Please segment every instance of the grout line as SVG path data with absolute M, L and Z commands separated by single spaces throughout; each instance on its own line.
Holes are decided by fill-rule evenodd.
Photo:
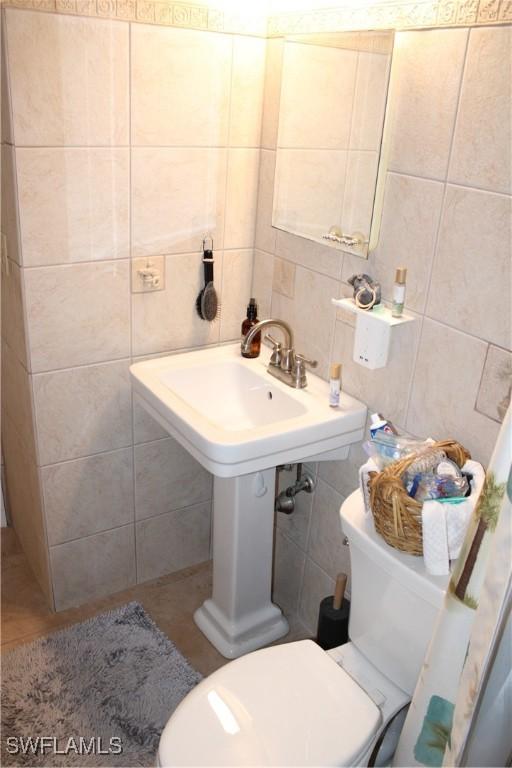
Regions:
M 329 366 L 333 363 L 333 360 L 336 338 L 337 308 L 335 306 L 331 306 L 330 308 L 332 312 L 332 318 L 330 331 L 331 337 L 329 347 L 329 353 L 328 351 L 329 358 L 328 362 Z M 338 281 L 337 293 L 340 294 L 340 285 L 341 281 Z
M 225 245 L 226 241 L 227 204 L 228 198 L 230 162 L 231 158 L 230 150 L 233 149 L 230 145 L 231 135 L 231 125 L 233 94 L 234 60 L 234 37 L 231 41 L 231 54 L 228 103 L 227 110 L 228 122 L 227 141 L 227 145 L 225 149 L 225 167 L 224 190 L 222 218 L 222 237 L 221 244 L 222 248 L 221 261 L 221 270 L 220 293 L 219 301 L 220 311 L 216 330 L 217 342 L 221 342 L 222 334 L 223 306 L 225 302 L 225 287 L 224 283 L 225 279 L 227 262 Z
M 132 105 L 132 24 L 128 23 L 128 116 L 129 152 L 129 212 L 128 229 L 130 264 L 130 271 L 128 283 L 128 299 L 130 307 L 129 329 L 130 341 L 130 362 L 133 363 L 134 310 L 134 303 L 132 289 L 133 254 L 132 187 L 132 116 L 133 112 Z M 132 443 L 131 449 L 132 493 L 133 510 L 134 554 L 135 583 L 139 584 L 137 535 L 136 516 L 136 472 L 135 439 L 134 400 L 133 387 L 130 387 L 130 415 Z
M 9 414 L 3 415 L 10 423 L 21 445 L 27 456 L 30 463 L 35 469 L 37 480 L 37 494 L 39 498 L 41 513 L 41 520 L 44 540 L 43 551 L 43 556 L 44 562 L 43 567 L 47 575 L 48 580 L 49 592 L 41 584 L 35 570 L 29 562 L 21 541 L 20 544 L 25 555 L 29 566 L 38 584 L 45 596 L 50 598 L 50 610 L 55 611 L 55 598 L 47 526 L 42 480 L 42 475 L 37 452 L 37 435 L 35 429 L 35 417 L 33 412 L 33 421 L 34 457 L 30 448 L 25 442 L 18 426 Z M 32 396 L 32 388 L 29 379 L 29 388 Z M 14 528 L 12 519 L 10 526 Z
M 13 202 L 15 210 L 15 227 L 17 243 L 17 255 L 19 262 L 15 262 L 19 268 L 20 296 L 24 328 L 24 338 L 27 372 L 32 373 L 32 367 L 30 333 L 30 326 L 28 320 L 28 313 L 24 269 L 23 246 L 21 216 L 21 207 L 19 203 L 18 177 L 16 151 L 15 146 L 12 149 L 12 170 L 13 174 L 12 187 Z
M 481 187 L 469 184 L 464 184 L 446 179 L 439 179 L 431 177 L 418 175 L 412 173 L 393 170 L 388 170 L 387 174 L 394 176 L 400 176 L 422 181 L 440 184 L 445 184 L 448 186 L 481 193 L 494 195 L 502 197 L 510 198 L 512 195 L 509 193 L 497 191 L 486 187 Z
M 294 260 L 288 255 L 280 255 L 282 253 L 272 252 L 262 248 L 255 247 L 254 250 L 269 256 L 275 257 L 288 262 L 299 268 L 307 270 L 323 277 L 328 278 L 337 282 L 342 282 L 341 278 L 341 274 L 343 263 L 343 259 L 345 255 L 352 255 L 337 249 L 332 249 L 333 255 L 338 254 L 341 259 L 338 259 L 338 262 L 335 273 L 323 271 L 314 268 L 313 266 L 305 264 L 303 262 Z M 310 241 L 315 245 L 321 245 L 315 241 Z M 294 234 L 293 237 L 301 237 Z M 292 234 L 285 231 L 285 234 Z
M 102 259 L 103 258 L 96 259 L 84 260 L 68 262 L 28 265 L 22 267 L 23 270 L 31 270 L 29 271 L 48 269 L 61 267 L 65 268 L 76 267 L 84 265 L 112 265 L 112 266 L 126 262 L 130 262 L 131 260 L 130 256 L 124 256 L 117 258 L 111 258 L 113 257 Z
M 423 313 L 423 317 L 431 322 L 465 336 L 483 343 L 498 347 L 506 351 L 510 352 L 511 350 L 491 340 L 473 333 L 469 333 L 465 330 L 438 318 L 431 316 L 426 312 Z
M 51 548 L 60 547 L 60 546 L 90 538 L 114 531 L 133 526 L 137 527 L 137 524 L 162 517 L 179 512 L 185 512 L 212 502 L 212 498 L 211 498 L 191 504 L 185 506 L 167 510 L 167 511 L 139 519 L 135 518 L 134 522 L 129 521 L 120 525 L 115 526 L 104 529 L 88 534 L 61 541 L 51 545 Z M 184 566 L 186 568 L 192 566 Z
M 25 283 L 24 268 L 19 266 L 20 289 L 23 317 L 27 364 L 26 372 L 29 391 L 31 414 L 32 437 L 34 444 L 34 454 L 38 485 L 37 491 L 40 503 L 44 540 L 46 570 L 49 582 L 49 593 L 51 604 L 51 609 L 55 612 L 56 606 L 55 589 L 51 559 L 45 500 L 44 496 L 39 431 L 34 384 L 34 375 L 33 371 L 30 338 L 30 330 Z M 14 165 L 14 188 L 17 226 L 18 230 L 19 261 L 23 262 L 22 254 L 21 221 L 19 199 L 17 184 L 17 176 L 16 165 Z
M 54 544 L 50 545 L 50 550 L 59 547 L 75 542 L 93 538 L 93 537 L 97 536 L 114 531 L 123 529 L 133 527 L 133 523 L 129 521 L 120 525 L 109 528 L 79 537 L 74 538 Z
M 269 43 L 268 38 L 265 38 L 263 42 L 264 49 L 263 54 L 263 62 L 262 70 L 260 74 L 261 78 L 261 92 L 259 130 L 258 128 L 259 144 L 258 148 L 260 151 L 260 157 L 261 159 L 261 154 L 263 134 L 263 130 L 265 115 L 265 94 L 267 82 L 267 63 L 269 55 Z M 261 168 L 261 161 L 260 166 Z
M 2 413 L 2 417 L 5 423 L 9 423 L 13 433 L 14 433 L 25 451 L 26 456 L 31 465 L 38 469 L 37 459 L 30 445 L 26 442 L 20 427 L 15 421 L 8 411 Z M 4 461 L 4 466 L 8 463 L 8 459 L 4 453 L 3 457 Z
M 409 409 L 411 404 L 416 376 L 416 371 L 423 334 L 424 322 L 425 315 L 419 315 L 417 319 L 419 326 L 416 347 L 414 351 L 411 367 L 411 374 L 409 382 L 405 408 L 403 418 L 404 426 L 407 428 L 409 413 Z
M 49 462 L 45 464 L 40 464 L 40 468 L 43 469 L 47 467 L 53 467 L 78 461 L 86 460 L 92 458 L 114 453 L 124 450 L 129 450 L 132 446 L 129 444 L 113 448 L 111 448 L 95 452 L 95 453 L 63 459 L 59 461 Z
M 479 413 L 481 413 L 477 408 L 478 399 L 481 389 L 485 371 L 487 364 L 491 348 L 491 344 L 489 342 L 486 352 L 482 368 L 480 377 L 476 391 L 475 400 L 473 410 Z
M 229 94 L 227 108 L 227 140 L 226 147 L 231 149 L 232 121 L 233 91 L 234 70 L 235 46 L 234 37 L 231 41 L 229 74 Z
M 443 194 L 437 222 L 435 238 L 427 277 L 426 281 L 425 300 L 421 317 L 418 339 L 412 365 L 412 375 L 409 383 L 407 400 L 404 418 L 406 428 L 409 422 L 409 412 L 411 405 L 416 377 L 416 371 L 423 335 L 425 318 L 431 319 L 427 313 L 434 271 L 441 233 L 442 224 L 444 217 L 448 188 L 448 176 L 451 156 L 456 128 L 458 113 L 460 106 L 460 101 L 466 63 L 469 40 L 469 32 L 468 32 L 465 46 L 464 57 L 457 96 L 457 106 L 452 128 L 448 158 L 443 185 Z
M 9 348 L 10 351 L 16 360 L 24 370 L 27 375 L 30 376 L 30 372 L 28 368 L 28 361 L 20 358 L 16 350 L 12 347 L 10 342 L 4 332 L 3 327 L 1 330 L 1 336 L 0 338 L 2 347 L 4 345 Z
M 504 346 L 493 341 L 483 340 L 488 342 L 489 346 L 500 350 L 508 354 L 512 354 L 512 349 L 508 347 Z
M 48 375 L 54 373 L 60 373 L 99 366 L 110 365 L 115 365 L 124 362 L 131 364 L 131 358 L 125 355 L 123 357 L 107 360 L 77 364 L 77 365 L 51 369 L 40 370 L 31 372 L 31 376 L 36 377 Z
M 116 265 L 123 262 L 127 262 L 131 263 L 134 258 L 152 258 L 157 256 L 161 256 L 173 258 L 184 257 L 194 258 L 198 256 L 197 251 L 190 251 L 178 251 L 174 252 L 160 251 L 153 253 L 123 256 L 118 258 L 94 259 L 44 264 L 39 264 L 22 266 L 12 259 L 8 259 L 20 269 L 27 270 L 47 269 L 58 267 L 72 267 L 84 265 L 96 265 L 109 264 Z M 232 247 L 225 249 L 219 249 L 229 252 L 236 252 L 253 250 L 252 246 L 244 246 L 240 247 Z M 131 203 L 130 205 L 130 219 L 131 217 Z
M 257 250 L 256 245 L 258 234 L 258 224 L 260 217 L 260 212 L 262 200 L 261 190 L 262 178 L 262 169 L 264 157 L 262 141 L 265 117 L 265 93 L 268 85 L 267 80 L 267 66 L 269 54 L 269 45 L 268 40 L 265 43 L 265 59 L 263 71 L 262 97 L 261 106 L 260 132 L 259 130 L 260 139 L 258 167 L 256 194 L 256 202 L 254 214 L 253 254 Z M 251 290 L 253 290 L 255 275 L 255 258 L 253 261 L 253 273 L 251 283 Z M 271 297 L 269 307 L 271 308 Z
M 424 327 L 424 321 L 426 317 L 430 319 L 427 314 L 427 309 L 438 246 L 443 218 L 445 202 L 447 194 L 447 184 L 444 184 L 442 200 L 440 206 L 436 229 L 436 233 L 433 246 L 428 273 L 426 281 L 425 298 L 423 308 L 417 319 L 420 324 L 417 343 L 412 363 L 412 373 L 409 384 L 407 398 L 406 406 L 404 414 L 404 423 L 408 425 L 409 411 L 413 395 L 414 385 L 416 377 L 416 367 L 418 362 Z
M 482 187 L 478 187 L 473 185 L 466 185 L 450 181 L 446 181 L 446 186 L 453 188 L 460 189 L 472 192 L 504 198 L 508 200 L 512 199 L 512 194 L 493 190 Z
M 159 359 L 165 357 L 188 353 L 189 352 L 195 352 L 220 346 L 227 346 L 235 343 L 236 340 L 231 339 L 219 342 L 214 341 L 192 347 L 186 347 L 175 349 L 168 349 L 152 353 L 142 353 L 135 355 L 133 359 L 135 363 Z
M 101 144 L 70 144 L 52 145 L 48 144 L 32 145 L 16 144 L 4 141 L 4 143 L 22 150 L 58 150 L 63 151 L 74 149 L 90 150 L 95 149 L 111 150 L 130 149 L 146 150 L 165 149 L 180 151 L 193 149 L 207 151 L 233 149 L 260 149 L 261 147 L 250 144 L 246 145 L 240 144 L 230 145 L 229 143 L 212 145 L 208 144 L 197 145 L 191 144 L 133 144 L 129 143 Z
M 84 461 L 101 456 L 106 456 L 124 451 L 129 451 L 132 446 L 128 445 L 122 447 L 104 450 L 83 456 L 66 459 L 59 461 L 41 465 L 40 468 L 43 469 L 62 466 L 63 465 Z M 158 438 L 162 440 L 167 438 Z M 147 441 L 150 442 L 157 442 L 156 441 Z
M 142 518 L 136 519 L 136 524 L 164 517 L 176 513 L 189 511 L 205 505 L 213 505 L 213 483 L 212 485 L 211 495 L 207 498 L 181 507 L 177 507 L 172 509 Z M 192 566 L 184 566 L 188 568 Z M 212 478 L 214 477 L 209 473 Z
M 33 145 L 17 144 L 14 145 L 17 150 L 49 150 L 47 149 L 65 151 L 72 149 L 93 150 L 91 149 L 113 150 L 130 150 L 130 144 L 118 143 L 113 144 L 62 144 L 58 145 L 46 144 Z
M 452 160 L 453 149 L 460 115 L 463 85 L 465 80 L 468 62 L 468 56 L 470 36 L 470 31 L 468 28 L 467 32 L 464 50 L 464 54 L 461 71 L 459 85 L 458 83 L 456 108 L 451 133 L 445 178 L 447 184 L 450 172 L 450 168 Z
M 304 586 L 305 574 L 306 567 L 308 559 L 307 554 L 302 565 L 299 583 L 299 588 L 297 592 L 296 614 L 303 625 L 310 631 L 303 620 L 300 611 Z
M 44 491 L 42 472 L 42 467 L 38 464 L 36 468 L 38 482 L 42 516 L 42 520 L 45 548 L 45 558 L 47 567 L 47 571 L 49 579 L 49 587 L 51 598 L 51 607 L 54 611 L 56 605 L 53 572 L 50 554 L 50 544 L 48 532 L 48 524 Z
M 366 154 L 370 154 L 379 155 L 379 149 L 372 149 L 356 148 L 349 146 L 326 147 L 296 146 L 278 145 L 275 149 L 275 151 L 283 150 L 281 151 L 293 152 L 300 151 L 305 152 L 309 151 L 314 152 L 341 152 L 349 154 L 349 153 Z
M 1 59 L 0 66 L 5 69 L 5 78 L 7 103 L 8 121 L 10 132 L 10 137 L 11 141 L 6 141 L 2 136 L 2 142 L 8 144 L 14 148 L 15 144 L 14 115 L 12 92 L 11 73 L 7 27 L 7 19 L 5 7 L 0 7 L 1 21 L 1 49 L 0 53 Z

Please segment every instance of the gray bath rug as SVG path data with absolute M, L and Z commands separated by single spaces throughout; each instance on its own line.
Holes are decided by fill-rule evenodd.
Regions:
M 160 735 L 169 716 L 181 700 L 202 678 L 153 622 L 137 602 L 123 606 L 2 655 L 1 762 L 4 766 L 154 766 Z

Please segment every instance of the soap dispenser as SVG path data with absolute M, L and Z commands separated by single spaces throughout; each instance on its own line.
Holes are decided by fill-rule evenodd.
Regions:
M 255 298 L 250 298 L 250 301 L 247 307 L 247 316 L 244 320 L 241 327 L 242 341 L 253 326 L 258 322 L 257 311 L 257 306 Z M 261 339 L 261 333 L 257 333 L 252 340 L 249 349 L 245 352 L 242 345 L 241 352 L 242 356 L 246 358 L 256 358 L 260 355 Z

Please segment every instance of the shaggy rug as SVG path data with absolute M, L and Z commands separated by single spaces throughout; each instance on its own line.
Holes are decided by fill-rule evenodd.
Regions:
M 138 603 L 131 603 L 4 654 L 2 658 L 1 761 L 2 766 L 154 766 L 160 735 L 171 713 L 183 698 L 202 678 L 153 622 Z

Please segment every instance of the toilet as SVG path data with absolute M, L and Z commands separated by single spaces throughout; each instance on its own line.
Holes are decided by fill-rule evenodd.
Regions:
M 435 621 L 444 599 L 448 578 L 426 575 L 422 560 L 389 547 L 375 531 L 371 516 L 366 514 L 359 489 L 346 499 L 340 510 L 341 525 L 350 545 L 352 582 L 349 630 L 350 642 L 326 652 L 310 639 L 261 649 L 236 659 L 212 674 L 191 691 L 172 714 L 161 736 L 157 764 L 162 767 L 183 766 L 365 766 L 382 743 L 388 746 L 384 761 L 393 754 L 400 732 L 396 726 L 412 696 Z

